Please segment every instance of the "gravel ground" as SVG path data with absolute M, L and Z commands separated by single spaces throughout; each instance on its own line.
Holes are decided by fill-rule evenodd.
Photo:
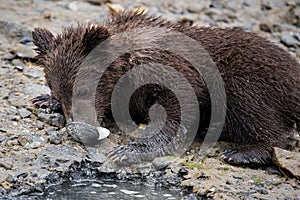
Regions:
M 200 160 L 200 156 L 193 156 L 193 150 L 187 155 L 179 159 L 174 157 L 158 158 L 151 163 L 144 163 L 128 168 L 117 169 L 105 161 L 104 150 L 108 149 L 112 143 L 103 144 L 103 150 L 99 152 L 88 153 L 83 146 L 70 139 L 64 127 L 64 119 L 62 115 L 55 113 L 51 113 L 46 109 L 37 109 L 30 103 L 30 99 L 42 93 L 50 93 L 49 88 L 44 84 L 43 70 L 35 64 L 33 45 L 31 39 L 31 30 L 39 26 L 46 27 L 55 33 L 59 32 L 62 28 L 83 21 L 94 19 L 102 21 L 109 13 L 106 0 L 69 1 L 65 0 L 46 0 L 17 1 L 1 0 L 0 5 L 0 106 L 0 197 L 5 198 L 20 198 L 20 194 L 26 199 L 28 194 L 42 195 L 50 184 L 59 183 L 65 180 L 72 180 L 82 178 L 94 178 L 109 177 L 128 180 L 145 181 L 166 186 L 181 188 L 187 192 L 194 192 L 198 198 L 227 199 L 300 199 L 300 186 L 299 179 L 289 177 L 275 167 L 253 169 L 228 165 L 221 160 L 218 148 L 208 157 Z M 139 0 L 135 1 L 111 0 L 110 3 L 127 8 L 145 7 L 147 11 L 155 15 L 161 15 L 167 19 L 205 26 L 237 27 L 254 32 L 269 39 L 288 51 L 296 58 L 300 60 L 300 0 L 205 0 L 185 1 L 167 0 L 163 1 L 153 0 Z M 115 139 L 120 139 L 118 135 L 114 134 Z M 294 151 L 299 153 L 299 147 Z M 299 154 L 294 155 L 299 158 Z

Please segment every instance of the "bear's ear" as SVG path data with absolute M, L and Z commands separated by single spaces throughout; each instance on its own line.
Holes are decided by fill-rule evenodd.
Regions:
M 88 27 L 86 27 L 85 33 L 83 37 L 82 43 L 85 48 L 83 52 L 88 53 L 99 44 L 103 41 L 109 37 L 109 33 L 107 29 L 104 27 L 103 26 L 90 24 Z
M 50 48 L 50 44 L 54 41 L 54 36 L 49 30 L 42 28 L 35 28 L 32 33 L 33 43 L 38 47 L 35 49 L 37 53 L 41 56 L 45 55 Z

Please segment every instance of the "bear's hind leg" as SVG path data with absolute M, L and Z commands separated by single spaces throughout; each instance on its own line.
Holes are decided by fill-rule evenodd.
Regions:
M 223 155 L 222 158 L 227 162 L 231 164 L 242 165 L 247 164 L 247 165 L 251 164 L 258 165 L 263 165 L 268 164 L 272 162 L 273 149 L 271 145 L 270 144 L 262 143 L 258 143 L 256 144 L 240 144 L 233 147 L 230 147 L 225 150 Z

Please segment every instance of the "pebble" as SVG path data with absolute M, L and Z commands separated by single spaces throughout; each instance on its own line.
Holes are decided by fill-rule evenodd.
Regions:
M 2 167 L 6 169 L 7 170 L 8 170 L 12 169 L 13 165 L 13 163 L 3 158 L 3 160 L 1 157 L 0 162 L 0 167 Z
M 30 138 L 29 138 L 26 136 L 20 136 L 18 139 L 19 144 L 24 147 L 28 145 L 27 144 L 31 143 L 30 142 Z
M 12 184 L 6 181 L 2 182 L 1 184 L 4 189 L 8 189 L 12 187 Z
M 245 0 L 243 1 L 243 5 L 244 5 L 248 7 L 250 7 L 256 9 L 260 8 L 261 4 L 261 1 L 259 0 Z
M 186 196 L 181 200 L 198 200 L 197 196 L 195 194 L 191 194 Z
M 65 122 L 64 116 L 58 113 L 49 114 L 43 113 L 39 113 L 37 117 L 40 120 L 55 126 L 59 127 L 63 127 Z
M 137 195 L 134 195 L 134 197 L 139 198 L 145 198 L 147 196 L 143 195 L 139 195 L 141 194 Z
M 8 175 L 6 175 L 8 174 L 2 171 L 2 173 L 0 173 L 0 183 L 4 182 L 7 178 Z
M 283 32 L 281 38 L 281 42 L 288 47 L 293 47 L 300 46 L 300 41 L 296 39 L 293 35 L 288 32 Z
M 18 22 L 1 21 L 0 19 L 0 33 L 1 33 L 8 38 L 13 38 L 19 40 L 21 40 L 22 37 L 31 35 L 31 30 L 29 27 Z
M 160 170 L 165 168 L 172 162 L 168 161 L 165 157 L 157 157 L 159 158 L 155 158 L 152 162 L 152 163 L 156 170 Z
M 64 139 L 62 134 L 58 131 L 54 131 L 49 134 L 50 136 L 49 142 L 52 144 L 57 144 L 55 145 L 60 144 L 62 143 Z
M 107 0 L 87 0 L 87 2 L 93 5 L 98 5 L 99 6 L 105 3 L 107 3 Z
M 15 66 L 15 70 L 16 69 L 21 72 L 25 71 L 24 70 L 24 66 L 17 65 L 19 66 Z
M 108 164 L 104 164 L 99 167 L 98 168 L 98 172 L 101 173 L 107 174 L 111 173 L 115 173 L 116 171 L 116 169 L 111 166 L 107 165 Z
M 300 32 L 297 32 L 293 34 L 293 37 L 297 39 L 299 42 L 300 40 Z
M 260 30 L 264 31 L 265 32 L 271 33 L 272 30 L 269 24 L 265 23 L 260 23 L 259 26 Z
M 24 66 L 24 62 L 22 60 L 18 59 L 13 59 L 11 63 L 15 66 Z
M 23 118 L 24 118 L 28 117 L 33 113 L 28 110 L 24 108 L 22 108 L 17 111 L 19 111 L 19 115 Z
M 115 184 L 103 184 L 104 187 L 115 188 L 119 187 Z
M 286 32 L 284 31 L 291 32 L 297 32 L 298 30 L 299 29 L 295 26 L 290 24 L 282 23 L 274 23 L 273 26 L 273 31 L 276 32 Z
M 32 45 L 33 43 L 32 42 L 32 38 L 29 36 L 26 35 L 22 37 L 20 41 L 21 44 L 28 45 Z
M 40 147 L 47 143 L 48 140 L 47 139 L 45 136 L 36 134 L 31 134 L 27 135 L 19 136 L 18 141 L 20 145 L 28 148 L 35 149 Z
M 286 5 L 286 1 L 280 0 L 262 0 L 263 4 L 266 5 L 271 8 L 282 8 Z
M 298 152 L 293 152 L 289 151 L 276 147 L 274 149 L 274 153 L 273 160 L 279 167 L 286 170 L 299 180 L 300 180 L 300 165 L 299 167 L 300 159 L 300 153 Z
M 71 10 L 74 11 L 78 11 L 78 7 L 76 2 L 73 2 L 69 3 L 67 7 Z
M 268 191 L 264 189 L 257 189 L 256 191 L 262 194 L 267 195 L 268 193 Z
M 133 191 L 125 189 L 122 189 L 119 191 L 125 194 L 131 195 L 135 194 L 139 194 L 141 192 L 135 191 Z
M 180 168 L 178 171 L 178 176 L 184 176 L 188 174 L 189 173 L 188 170 L 187 170 L 184 168 Z
M 33 48 L 32 47 L 32 46 L 25 45 L 21 44 L 16 44 L 16 46 L 15 46 L 13 51 L 14 51 L 17 56 L 21 58 L 33 58 L 37 55 L 36 54 Z
M 102 186 L 103 185 L 96 183 L 94 183 L 90 186 L 92 187 L 101 188 Z
M 138 163 L 137 170 L 138 172 L 142 174 L 142 176 L 148 176 L 153 169 L 152 165 L 150 164 L 152 163 L 140 163 L 139 165 Z
M 24 75 L 28 76 L 30 78 L 40 78 L 44 76 L 44 74 L 42 72 L 38 71 L 34 68 L 33 67 L 29 67 L 24 71 Z
M 210 5 L 206 5 L 204 2 L 202 3 L 201 4 L 195 1 L 191 1 L 188 6 L 187 9 L 190 13 L 199 13 L 203 11 L 205 7 L 207 7 Z
M 51 11 L 46 10 L 46 12 L 45 10 L 42 14 L 45 19 L 51 19 L 52 15 Z
M 4 60 L 13 60 L 15 57 L 15 55 L 9 52 L 10 53 L 5 54 L 3 57 Z

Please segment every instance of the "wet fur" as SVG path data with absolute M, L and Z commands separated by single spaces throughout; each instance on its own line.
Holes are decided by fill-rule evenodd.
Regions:
M 225 84 L 227 100 L 226 122 L 221 136 L 222 140 L 233 142 L 238 145 L 225 151 L 224 159 L 229 162 L 239 164 L 247 164 L 252 163 L 265 164 L 270 162 L 274 145 L 286 149 L 295 124 L 300 122 L 300 65 L 292 56 L 267 40 L 255 34 L 236 29 L 188 26 L 142 14 L 138 14 L 130 12 L 125 12 L 118 15 L 112 16 L 105 24 L 82 24 L 76 27 L 67 28 L 60 34 L 54 37 L 47 29 L 37 28 L 33 31 L 33 40 L 37 48 L 39 65 L 43 66 L 47 83 L 51 90 L 51 97 L 61 103 L 64 114 L 68 117 L 72 117 L 71 108 L 72 91 L 76 74 L 81 61 L 92 49 L 110 36 L 127 30 L 149 26 L 163 28 L 181 32 L 198 41 L 208 52 L 220 71 Z M 171 57 L 169 52 L 142 50 L 138 52 L 130 52 L 116 60 L 105 73 L 104 81 L 97 86 L 96 107 L 99 121 L 102 122 L 103 118 L 111 116 L 110 107 L 110 100 L 113 87 L 120 77 L 136 65 L 142 63 L 159 63 L 172 66 L 187 77 L 194 88 L 200 104 L 200 109 L 203 113 L 200 120 L 199 134 L 207 128 L 210 120 L 210 100 L 204 83 L 200 75 L 193 70 L 188 62 L 178 57 Z M 168 115 L 169 123 L 160 133 L 146 140 L 141 140 L 125 145 L 114 151 L 113 155 L 130 157 L 131 153 L 152 153 L 154 158 L 159 155 L 160 149 L 174 137 L 179 107 L 175 97 L 167 89 L 157 86 L 149 85 L 135 94 L 130 103 L 130 112 L 134 120 L 138 123 L 148 122 L 148 111 L 153 103 L 158 102 L 165 107 Z

